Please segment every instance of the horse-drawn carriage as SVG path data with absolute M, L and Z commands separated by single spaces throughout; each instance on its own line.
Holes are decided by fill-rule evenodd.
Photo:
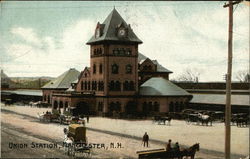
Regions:
M 61 115 L 49 112 L 45 112 L 47 113 L 39 114 L 38 112 L 38 117 L 40 121 L 51 122 L 59 120 L 59 116 Z
M 238 113 L 236 114 L 232 114 L 231 121 L 233 125 L 237 125 L 237 127 L 247 127 L 250 122 L 250 119 L 249 114 L 245 113 Z
M 172 118 L 169 116 L 163 116 L 165 117 L 159 116 L 154 116 L 153 119 L 153 123 L 164 124 L 165 126 L 166 122 L 167 120 L 168 122 L 168 124 L 169 126 Z
M 68 155 L 76 156 L 75 155 L 76 153 L 80 153 L 84 154 L 88 156 L 90 155 L 90 148 L 88 147 L 88 143 L 86 135 L 86 127 L 82 125 L 76 124 L 70 124 L 67 130 L 67 128 L 64 129 L 65 138 L 64 139 L 63 145 Z
M 212 117 L 204 113 L 205 114 L 199 113 L 194 113 L 192 114 L 186 114 L 186 118 L 185 120 L 187 124 L 194 123 L 208 126 L 209 122 L 211 127 L 212 125 L 213 120 Z
M 161 149 L 157 149 L 142 151 L 137 151 L 138 157 L 140 159 L 157 159 L 161 158 L 168 159 L 172 159 L 176 158 L 181 159 L 185 156 L 187 157 L 189 156 L 192 158 L 190 159 L 194 159 L 194 158 L 196 151 L 199 151 L 199 143 L 197 143 L 192 146 L 188 148 L 179 150 L 177 151 L 172 150 L 166 151 L 167 150 L 163 148 Z

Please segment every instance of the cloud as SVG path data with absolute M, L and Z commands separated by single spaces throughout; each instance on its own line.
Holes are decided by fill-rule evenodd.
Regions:
M 35 45 L 39 46 L 41 45 L 41 41 L 34 30 L 31 28 L 16 27 L 11 29 L 11 33 L 20 37 L 27 42 L 28 42 Z
M 223 81 L 223 75 L 227 70 L 227 49 L 228 27 L 228 11 L 221 7 L 203 10 L 186 12 L 176 7 L 168 6 L 159 6 L 150 5 L 145 8 L 131 4 L 118 10 L 121 15 L 131 26 L 135 33 L 144 43 L 139 46 L 139 51 L 152 59 L 156 59 L 165 67 L 174 72 L 169 78 L 176 78 L 187 68 L 197 68 L 202 70 L 201 79 L 198 81 Z M 57 76 L 71 67 L 76 67 L 80 72 L 84 67 L 89 65 L 90 56 L 89 47 L 86 43 L 94 33 L 94 29 L 97 21 L 85 18 L 72 23 L 63 30 L 60 35 L 52 36 L 39 36 L 35 29 L 28 27 L 16 27 L 11 29 L 11 33 L 22 39 L 21 43 L 8 44 L 5 49 L 8 54 L 16 62 L 8 63 L 3 64 L 13 76 L 21 76 L 33 74 L 36 75 L 44 75 Z M 234 57 L 233 70 L 239 70 L 248 67 L 249 51 L 249 14 L 249 10 L 239 6 L 234 13 L 235 17 L 234 34 Z M 98 18 L 104 16 L 96 14 L 98 22 L 105 19 Z M 21 55 L 30 50 L 26 56 Z M 27 73 L 21 73 L 22 71 Z
M 13 76 L 36 76 L 40 75 L 47 76 L 57 76 L 72 67 L 76 68 L 80 71 L 89 64 L 89 46 L 86 46 L 85 42 L 86 43 L 94 32 L 95 23 L 90 20 L 81 20 L 74 23 L 65 29 L 61 36 L 61 39 L 56 39 L 52 37 L 48 36 L 44 37 L 38 37 L 36 32 L 32 29 L 28 28 L 15 28 L 11 29 L 11 33 L 19 36 L 25 39 L 26 41 L 18 44 L 14 43 L 7 46 L 5 51 L 10 58 L 10 62 L 4 63 L 3 68 Z M 40 44 L 40 47 L 32 44 Z M 56 45 L 56 40 L 60 42 Z M 29 37 L 25 37 L 25 35 L 29 35 Z

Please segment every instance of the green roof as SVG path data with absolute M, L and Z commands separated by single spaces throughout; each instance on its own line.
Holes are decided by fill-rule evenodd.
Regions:
M 66 89 L 70 87 L 72 82 L 76 81 L 77 80 L 79 75 L 80 75 L 80 72 L 77 70 L 73 68 L 70 69 L 55 79 L 51 81 L 42 87 L 42 89 Z
M 161 77 L 152 77 L 141 85 L 139 89 L 139 93 L 140 95 L 155 96 L 192 96 L 192 95 L 183 89 L 174 84 L 168 80 L 165 79 Z
M 226 95 L 224 94 L 193 94 L 193 98 L 190 102 L 190 103 L 211 104 L 225 105 L 226 103 Z M 231 104 L 234 105 L 239 105 L 250 106 L 249 103 L 249 95 L 238 95 L 232 94 L 231 97 Z
M 101 25 L 102 26 L 104 27 L 102 35 L 99 37 L 95 37 L 95 35 L 93 35 L 91 39 L 87 42 L 87 44 L 98 43 L 96 42 L 107 41 L 114 41 L 127 42 L 138 43 L 142 43 L 142 42 L 135 34 L 131 28 L 130 25 L 127 24 L 116 10 L 117 9 L 113 9 L 113 11 L 112 11 Z M 117 27 L 121 25 L 125 26 L 124 27 L 128 29 L 128 34 L 126 38 L 122 39 L 117 37 Z

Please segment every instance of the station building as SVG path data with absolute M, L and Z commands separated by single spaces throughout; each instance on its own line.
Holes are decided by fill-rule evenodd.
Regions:
M 130 25 L 125 22 L 115 8 L 102 23 L 98 22 L 94 30 L 94 34 L 87 43 L 90 47 L 90 67 L 86 67 L 80 72 L 74 69 L 69 70 L 43 87 L 43 101 L 51 104 L 53 109 L 61 109 L 64 111 L 69 108 L 74 110 L 77 114 L 91 114 L 105 116 L 150 115 L 164 114 L 170 112 L 179 112 L 184 109 L 192 98 L 192 95 L 169 81 L 169 75 L 173 72 L 160 65 L 157 60 L 153 60 L 140 53 L 138 47 L 142 42 L 133 31 Z

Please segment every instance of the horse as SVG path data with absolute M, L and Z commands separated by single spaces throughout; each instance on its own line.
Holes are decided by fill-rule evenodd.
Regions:
M 168 116 L 164 117 L 158 116 L 154 116 L 153 121 L 153 123 L 156 123 L 157 121 L 158 125 L 162 124 L 166 125 L 166 121 L 168 121 L 168 124 L 169 126 L 172 119 L 172 117 Z
M 199 143 L 197 143 L 195 144 L 189 148 L 184 149 L 180 151 L 180 157 L 177 157 L 182 159 L 185 155 L 185 157 L 191 157 L 191 159 L 194 159 L 196 151 L 199 151 L 200 145 L 199 147 Z
M 212 126 L 212 118 L 208 115 L 206 115 L 199 113 L 198 114 L 199 119 L 203 126 L 205 123 L 207 127 L 208 125 L 209 121 L 210 122 L 210 126 Z

